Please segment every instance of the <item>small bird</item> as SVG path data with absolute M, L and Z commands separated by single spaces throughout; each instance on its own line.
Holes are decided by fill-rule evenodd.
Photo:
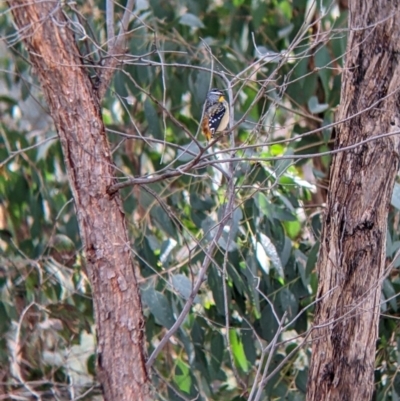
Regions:
M 227 128 L 229 121 L 229 105 L 224 96 L 221 90 L 214 88 L 208 92 L 204 108 L 204 112 L 201 126 L 203 134 L 206 138 L 208 142 L 214 137 L 215 133 L 222 132 Z

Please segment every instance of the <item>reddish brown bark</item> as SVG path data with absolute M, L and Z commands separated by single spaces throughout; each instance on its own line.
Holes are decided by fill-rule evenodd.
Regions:
M 59 1 L 10 0 L 9 4 L 23 40 L 30 54 L 30 58 L 40 82 L 59 136 L 74 198 L 79 227 L 86 255 L 88 273 L 92 284 L 97 327 L 97 370 L 106 401 L 145 400 L 148 393 L 148 380 L 145 364 L 142 311 L 129 242 L 119 195 L 110 198 L 106 190 L 113 182 L 113 163 L 102 119 L 99 99 L 86 71 L 83 67 L 73 34 L 70 30 Z
M 374 387 L 374 364 L 380 305 L 381 284 L 384 271 L 387 215 L 395 178 L 399 165 L 399 137 L 394 135 L 372 141 L 335 155 L 331 169 L 330 182 L 326 214 L 318 264 L 319 282 L 318 297 L 323 297 L 316 309 L 311 366 L 309 374 L 307 401 L 366 401 L 372 398 Z M 400 27 L 398 23 L 399 1 L 354 0 L 350 2 L 349 38 L 343 80 L 342 96 L 338 120 L 347 120 L 338 126 L 335 148 L 342 148 L 375 136 L 400 130 L 400 100 L 398 91 L 400 86 Z

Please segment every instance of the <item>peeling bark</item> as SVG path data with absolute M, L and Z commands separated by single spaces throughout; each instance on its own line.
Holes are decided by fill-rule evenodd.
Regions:
M 107 192 L 108 187 L 114 183 L 114 173 L 113 164 L 102 118 L 98 96 L 82 64 L 73 34 L 70 30 L 59 1 L 11 0 L 9 4 L 21 36 L 30 54 L 30 59 L 38 76 L 60 139 L 74 199 L 80 232 L 86 254 L 88 274 L 92 284 L 98 337 L 97 352 L 97 367 L 98 377 L 103 389 L 105 400 L 112 401 L 145 400 L 148 393 L 148 379 L 145 365 L 143 321 L 142 310 L 124 217 L 119 194 L 110 197 Z
M 366 401 L 371 399 L 374 388 L 374 361 L 380 308 L 381 280 L 384 270 L 388 210 L 395 178 L 399 167 L 399 137 L 394 135 L 366 143 L 351 150 L 336 154 L 331 168 L 329 192 L 320 252 L 317 265 L 319 276 L 318 298 L 322 298 L 317 305 L 313 335 L 312 357 L 308 382 L 307 401 Z M 350 2 L 349 36 L 338 120 L 347 120 L 338 126 L 335 148 L 339 149 L 377 135 L 400 130 L 400 28 L 398 17 L 400 9 L 397 1 L 355 0 Z

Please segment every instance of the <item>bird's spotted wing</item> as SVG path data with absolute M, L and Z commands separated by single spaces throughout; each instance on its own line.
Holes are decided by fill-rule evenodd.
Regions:
M 220 125 L 226 111 L 224 106 L 222 103 L 218 103 L 214 108 L 213 107 L 210 114 L 209 112 L 208 119 L 209 131 L 211 132 L 211 136 L 214 136 L 215 133 L 220 131 Z

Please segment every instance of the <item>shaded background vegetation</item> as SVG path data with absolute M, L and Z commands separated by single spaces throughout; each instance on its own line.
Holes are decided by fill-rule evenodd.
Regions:
M 119 180 L 142 176 L 145 185 L 127 186 L 121 190 L 131 239 L 131 248 L 141 268 L 140 282 L 146 323 L 145 331 L 150 356 L 182 310 L 220 225 L 224 225 L 202 286 L 183 324 L 157 356 L 152 369 L 153 388 L 159 399 L 246 400 L 266 399 L 304 400 L 310 351 L 309 337 L 317 283 L 315 267 L 334 135 L 332 124 L 340 96 L 340 73 L 345 54 L 347 30 L 347 10 L 344 4 L 328 1 L 195 0 L 189 1 L 138 0 L 131 18 L 125 55 L 104 101 L 103 112 Z M 13 394 L 28 399 L 34 394 L 57 399 L 93 399 L 101 393 L 94 372 L 95 331 L 90 287 L 86 274 L 76 218 L 60 146 L 20 36 L 13 27 L 10 13 L 5 3 L 0 3 L 0 166 L 0 295 L 0 394 L 5 399 Z M 400 385 L 397 373 L 399 331 L 397 320 L 399 281 L 396 268 L 383 284 L 379 341 L 377 345 L 376 396 L 378 400 L 398 400 Z M 62 4 L 82 53 L 82 61 L 95 84 L 107 55 L 105 5 L 103 1 L 79 1 Z M 206 142 L 198 129 L 205 97 L 210 87 L 224 88 L 234 111 L 233 137 L 225 136 L 208 149 L 195 169 L 184 170 Z M 390 212 L 387 251 L 388 265 L 400 247 L 398 228 L 400 201 L 400 188 L 396 185 Z M 171 178 L 153 180 L 154 175 L 172 171 L 180 173 Z M 115 2 L 116 27 L 125 7 Z M 232 208 L 230 224 L 220 220 L 228 206 Z

